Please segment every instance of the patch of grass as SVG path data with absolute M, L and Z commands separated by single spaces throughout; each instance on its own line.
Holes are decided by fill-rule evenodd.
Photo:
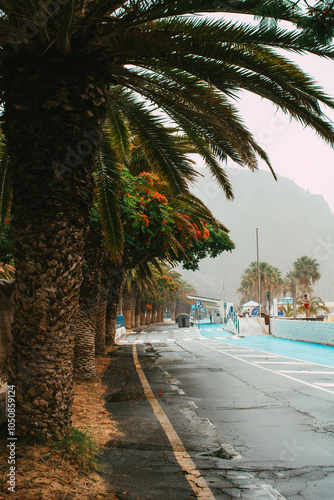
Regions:
M 73 427 L 64 435 L 56 435 L 50 444 L 65 454 L 67 459 L 72 463 L 79 466 L 81 471 L 85 473 L 96 470 L 97 466 L 96 454 L 98 449 L 96 444 L 87 432 L 83 432 Z
M 132 389 L 128 390 L 127 392 L 121 389 L 121 390 L 111 394 L 107 397 L 107 401 L 110 402 L 123 402 L 138 399 L 143 399 L 144 397 L 144 392 L 142 391 L 132 391 Z

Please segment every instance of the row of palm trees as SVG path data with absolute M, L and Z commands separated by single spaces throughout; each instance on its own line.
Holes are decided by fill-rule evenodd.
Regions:
M 281 295 L 285 296 L 288 294 L 292 295 L 294 281 L 295 282 L 297 295 L 310 294 L 313 290 L 312 286 L 322 277 L 319 271 L 319 263 L 317 260 L 307 256 L 300 256 L 292 265 L 293 269 L 286 273 L 284 277 L 279 269 L 266 262 L 259 262 L 260 286 L 260 303 L 266 305 L 265 293 L 269 291 L 272 297 Z M 257 300 L 258 296 L 258 270 L 257 261 L 251 263 L 249 267 L 244 272 L 241 278 L 240 285 L 237 292 L 242 294 L 242 303 L 252 300 Z
M 247 90 L 269 100 L 306 126 L 311 127 L 330 145 L 334 145 L 334 130 L 320 107 L 334 108 L 334 102 L 316 83 L 283 55 L 282 51 L 308 53 L 332 59 L 334 55 L 333 47 L 320 41 L 311 30 L 283 30 L 272 23 L 255 26 L 226 21 L 224 11 L 295 21 L 306 16 L 297 10 L 297 3 L 255 0 L 214 2 L 203 0 L 133 0 L 121 0 L 116 2 L 76 0 L 60 3 L 51 14 L 39 0 L 7 2 L 0 0 L 0 69 L 3 110 L 2 123 L 7 161 L 1 174 L 1 190 L 10 183 L 12 199 L 2 196 L 1 203 L 1 223 L 11 204 L 16 276 L 13 345 L 9 371 L 11 383 L 16 386 L 18 432 L 26 434 L 68 429 L 71 422 L 73 398 L 73 365 L 74 331 L 78 314 L 82 316 L 82 324 L 89 326 L 89 320 L 84 316 L 88 293 L 97 293 L 95 280 L 83 286 L 83 266 L 89 257 L 88 241 L 100 236 L 91 232 L 91 213 L 95 187 L 102 193 L 105 179 L 114 195 L 107 207 L 114 222 L 107 235 L 113 243 L 111 261 L 118 265 L 125 249 L 120 212 L 120 164 L 127 164 L 131 150 L 130 129 L 139 141 L 152 171 L 158 172 L 175 195 L 185 195 L 197 173 L 185 150 L 180 148 L 174 135 L 163 127 L 166 117 L 201 156 L 228 198 L 233 198 L 232 188 L 221 163 L 229 159 L 254 170 L 260 157 L 271 167 L 269 159 L 240 118 L 235 104 L 241 90 Z M 109 173 L 93 178 L 97 163 L 104 156 L 109 158 Z M 106 133 L 106 124 L 114 148 L 101 151 L 102 138 Z M 101 286 L 97 311 L 105 301 L 106 287 Z M 202 13 L 221 12 L 221 19 L 211 20 Z M 104 283 L 116 276 L 100 273 Z

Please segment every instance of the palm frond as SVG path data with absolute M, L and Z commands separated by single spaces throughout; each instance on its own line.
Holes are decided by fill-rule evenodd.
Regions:
M 106 242 L 111 255 L 112 260 L 117 264 L 121 262 L 123 256 L 124 238 L 123 227 L 120 212 L 120 204 L 121 200 L 120 189 L 121 178 L 120 176 L 119 165 L 117 162 L 117 156 L 112 146 L 109 132 L 106 128 L 102 146 L 98 155 L 97 168 L 95 174 L 95 180 L 99 210 L 100 215 L 104 231 Z
M 300 10 L 295 6 L 282 0 L 266 0 L 262 1 L 254 0 L 237 1 L 233 0 L 216 1 L 208 0 L 189 0 L 185 2 L 182 0 L 166 0 L 162 2 L 159 0 L 154 0 L 148 1 L 143 0 L 136 2 L 134 9 L 128 9 L 122 16 L 122 20 L 125 25 L 141 24 L 159 19 L 198 13 L 229 12 L 244 14 L 250 14 L 254 16 L 267 17 L 284 20 L 290 20 L 293 15 L 295 17 L 300 16 Z
M 219 93 L 205 82 L 198 82 L 185 73 L 180 72 L 175 76 L 179 81 L 174 82 L 167 76 L 157 75 L 132 68 L 123 70 L 125 78 L 122 82 L 124 86 L 131 85 L 146 98 L 150 99 L 168 114 L 174 122 L 178 124 L 192 141 L 199 151 L 203 150 L 203 138 L 220 161 L 224 161 L 229 157 L 235 162 L 242 165 L 246 164 L 252 170 L 257 168 L 256 153 L 270 166 L 269 160 L 265 152 L 257 145 L 250 132 L 246 129 L 233 106 Z M 226 185 L 226 177 L 215 167 L 213 173 L 224 188 L 225 184 L 227 195 L 230 187 Z M 206 161 L 210 165 L 211 161 L 205 151 Z M 180 91 L 181 81 L 183 86 Z
M 116 150 L 119 162 L 124 164 L 128 164 L 130 160 L 131 150 L 131 138 L 129 128 L 124 117 L 122 113 L 115 103 L 111 99 L 108 102 L 108 113 L 109 129 L 110 139 L 112 142 L 114 149 Z
M 167 133 L 163 126 L 164 118 L 160 117 L 141 102 L 136 97 L 132 92 L 126 91 L 118 87 L 119 88 L 111 88 L 109 93 L 112 100 L 116 103 L 128 120 L 131 130 L 138 138 L 152 169 L 161 175 L 163 179 L 167 180 L 175 192 L 181 192 L 187 188 L 186 180 L 194 180 L 196 173 L 186 155 L 181 153 L 175 144 L 171 135 Z

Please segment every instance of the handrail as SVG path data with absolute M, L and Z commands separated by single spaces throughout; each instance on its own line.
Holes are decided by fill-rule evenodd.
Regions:
M 237 332 L 237 334 L 240 334 L 240 325 L 238 316 L 235 311 L 233 306 L 231 306 L 229 311 L 227 315 L 227 321 L 229 318 L 233 322 Z

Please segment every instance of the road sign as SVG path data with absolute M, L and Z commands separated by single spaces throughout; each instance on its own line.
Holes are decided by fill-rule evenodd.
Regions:
M 191 305 L 191 310 L 195 310 L 196 308 L 195 304 Z
M 196 300 L 195 305 L 196 308 L 200 308 L 202 304 L 201 301 L 197 301 Z

